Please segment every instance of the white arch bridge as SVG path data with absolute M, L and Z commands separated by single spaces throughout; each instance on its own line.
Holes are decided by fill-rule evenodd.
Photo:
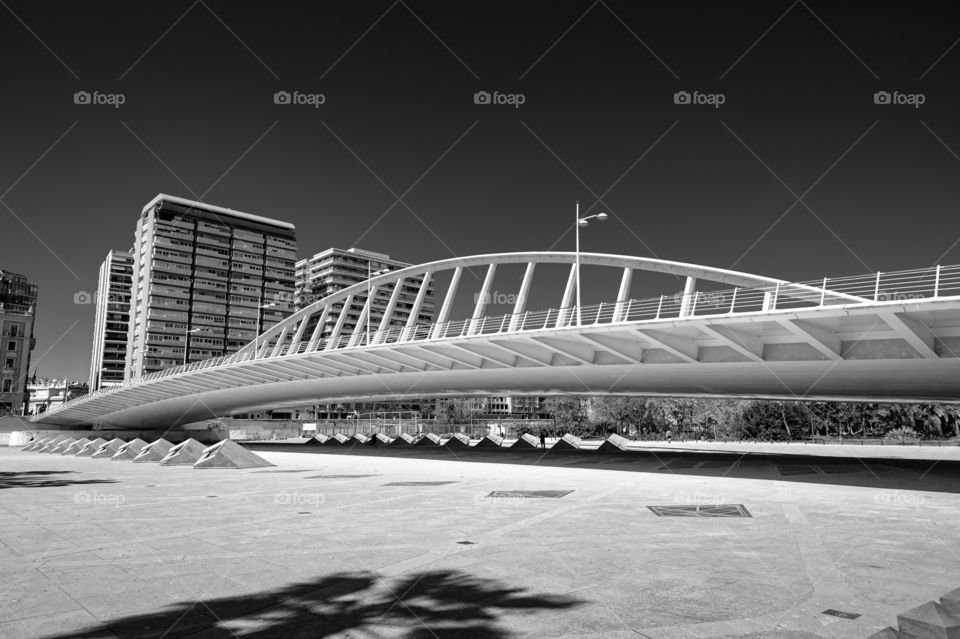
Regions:
M 577 260 L 575 253 L 539 252 L 482 255 L 444 260 L 382 274 L 321 299 L 277 324 L 235 354 L 168 369 L 69 402 L 32 420 L 37 424 L 134 428 L 165 427 L 264 408 L 355 400 L 476 395 L 616 394 L 960 402 L 960 265 L 796 283 L 699 265 L 628 256 L 582 253 L 579 261 L 594 274 L 607 273 L 611 301 L 576 308 Z M 529 311 L 537 267 L 569 268 L 562 296 L 555 308 Z M 497 268 L 525 269 L 508 314 L 488 315 Z M 673 275 L 684 292 L 638 300 L 630 296 L 636 273 Z M 482 271 L 469 318 L 452 320 L 456 299 L 464 299 L 464 272 Z M 432 324 L 416 322 L 441 274 L 444 279 L 442 302 Z M 376 324 L 365 331 L 377 292 L 388 301 Z M 421 277 L 425 280 L 412 304 L 400 291 Z M 408 321 L 396 321 L 401 307 Z M 359 318 L 350 311 L 363 303 Z

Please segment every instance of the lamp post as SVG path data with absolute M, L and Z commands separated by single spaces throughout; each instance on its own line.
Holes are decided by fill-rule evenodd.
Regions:
M 255 328 L 255 342 L 254 357 L 257 357 L 259 350 L 259 339 L 261 320 L 261 310 L 267 308 L 273 307 L 277 305 L 274 301 L 265 305 L 262 304 L 263 298 L 262 290 L 258 299 L 257 312 L 257 320 Z
M 367 266 L 367 287 L 369 306 L 367 313 L 367 345 L 369 345 L 371 341 L 371 320 L 373 311 L 372 288 L 370 280 L 374 276 L 378 276 L 383 274 L 389 272 L 390 268 L 385 268 L 378 270 L 375 272 L 371 272 L 372 266 L 372 262 L 368 259 Z
M 581 218 L 579 210 L 579 200 L 576 204 L 576 222 L 575 226 L 576 244 L 576 264 L 575 268 L 576 272 L 576 295 L 577 317 L 577 327 L 581 326 L 581 300 L 580 265 L 580 242 L 579 235 L 580 227 L 585 227 L 589 225 L 589 220 L 596 218 L 599 221 L 605 221 L 609 216 L 604 212 Z
M 206 332 L 206 329 L 202 328 L 196 328 L 187 330 L 185 326 L 184 341 L 184 352 L 183 365 L 185 366 L 187 363 L 187 359 L 189 348 L 189 335 L 193 333 L 202 332 Z

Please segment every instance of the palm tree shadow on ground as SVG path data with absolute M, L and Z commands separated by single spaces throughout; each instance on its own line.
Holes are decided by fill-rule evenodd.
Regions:
M 390 580 L 369 572 L 339 573 L 257 594 L 178 603 L 157 612 L 109 620 L 96 627 L 59 635 L 50 635 L 45 639 L 71 639 L 83 637 L 160 638 L 166 639 L 239 637 L 259 639 L 276 638 L 319 638 L 359 631 L 360 636 L 412 639 L 445 639 L 450 638 L 491 639 L 513 635 L 499 618 L 510 612 L 558 611 L 578 606 L 586 602 L 569 596 L 532 593 L 520 588 L 510 588 L 498 581 L 474 576 L 457 570 L 438 570 L 410 574 Z

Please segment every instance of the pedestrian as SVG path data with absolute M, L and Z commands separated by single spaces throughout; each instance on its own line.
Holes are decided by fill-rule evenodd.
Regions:
M 540 438 L 540 442 L 541 448 L 545 449 L 545 434 L 543 430 L 541 429 L 539 433 Z
M 672 443 L 672 432 L 669 428 L 666 432 L 666 438 L 668 442 L 668 443 Z

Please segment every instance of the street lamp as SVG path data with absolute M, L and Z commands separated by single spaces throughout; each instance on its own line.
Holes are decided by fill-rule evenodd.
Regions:
M 368 260 L 367 265 L 367 287 L 369 306 L 367 313 L 367 345 L 369 345 L 371 341 L 371 320 L 373 311 L 372 288 L 370 280 L 374 276 L 378 276 L 389 272 L 390 268 L 384 268 L 375 272 L 371 272 L 372 266 L 372 262 Z
M 255 328 L 255 342 L 254 357 L 257 357 L 259 350 L 259 339 L 261 320 L 261 310 L 264 309 L 273 307 L 278 304 L 275 302 L 271 302 L 266 305 L 262 304 L 263 298 L 262 290 L 258 299 L 257 312 L 257 320 Z
M 576 204 L 576 222 L 575 226 L 576 244 L 576 295 L 577 317 L 577 327 L 581 326 L 581 297 L 580 274 L 580 244 L 579 235 L 580 227 L 585 227 L 589 225 L 589 220 L 596 218 L 599 221 L 605 221 L 609 216 L 604 212 L 581 218 L 579 210 L 579 200 Z
M 184 352 L 183 365 L 185 366 L 187 363 L 187 358 L 189 350 L 189 335 L 193 333 L 202 332 L 206 332 L 206 329 L 198 327 L 193 329 L 187 330 L 185 325 L 184 340 Z

